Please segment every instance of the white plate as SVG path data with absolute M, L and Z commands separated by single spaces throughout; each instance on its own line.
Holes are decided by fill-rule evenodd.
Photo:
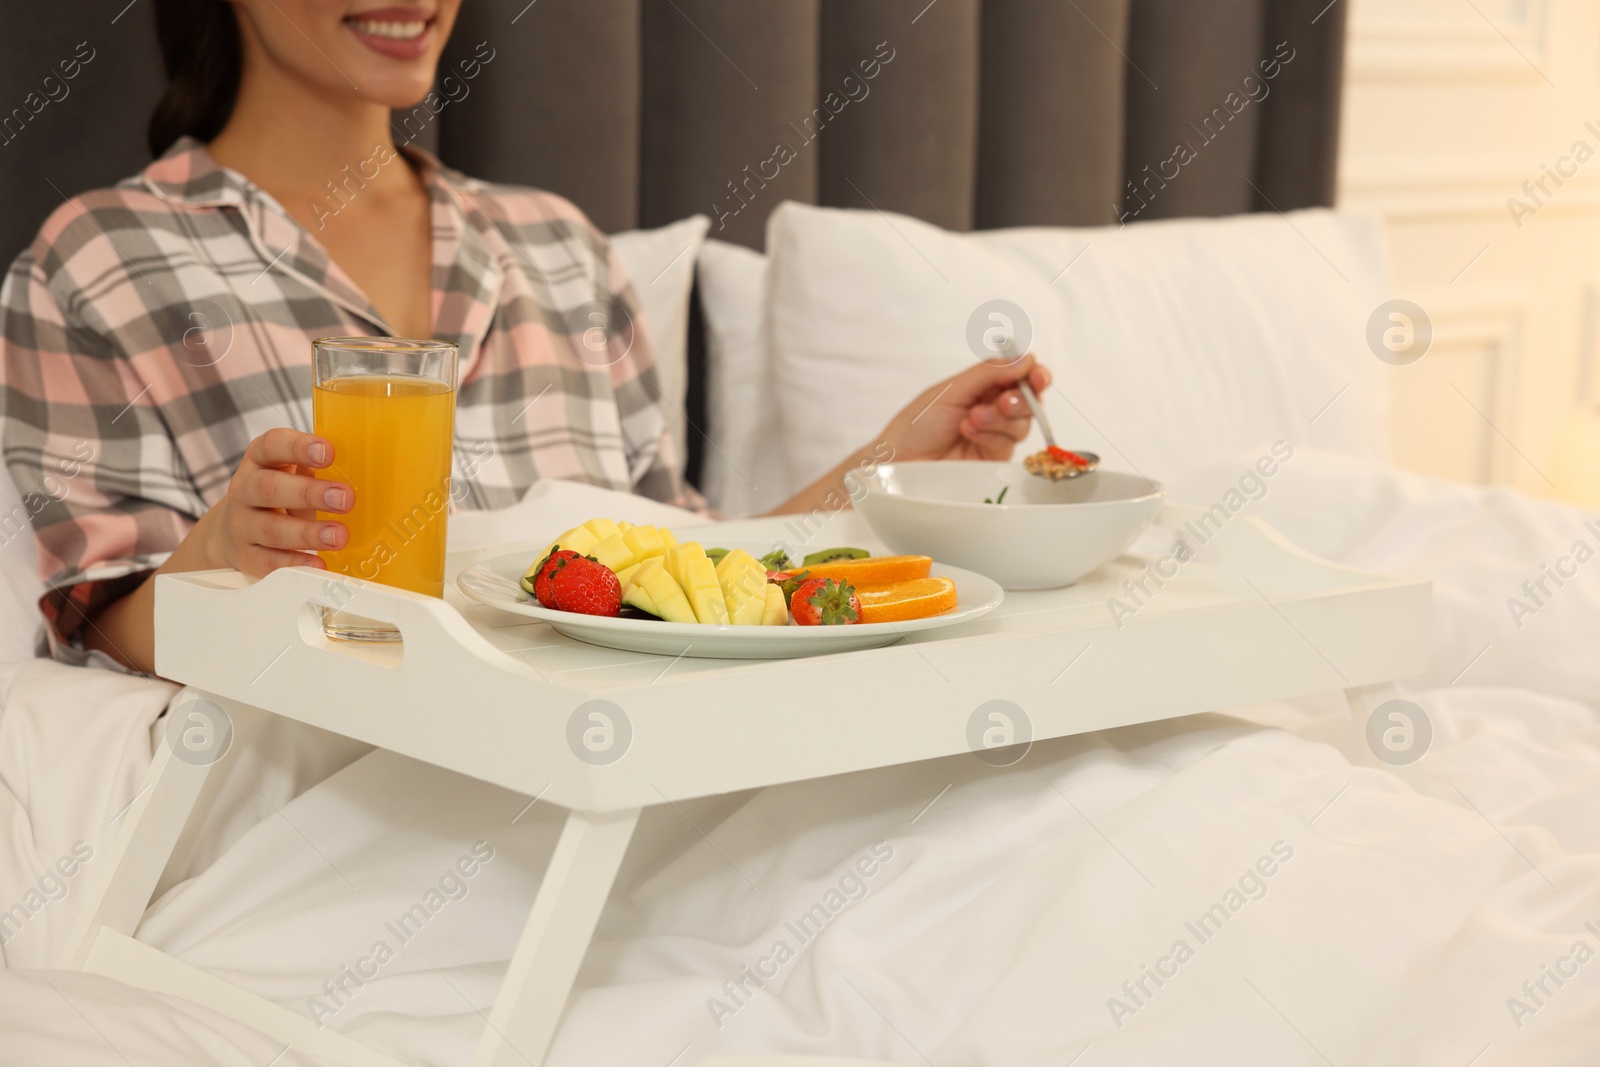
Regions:
M 775 659 L 799 657 L 878 647 L 893 643 L 908 633 L 956 625 L 987 613 L 1001 604 L 1004 595 L 1000 585 L 976 573 L 935 563 L 930 574 L 954 579 L 958 598 L 955 609 L 940 615 L 902 622 L 832 626 L 722 626 L 582 615 L 545 608 L 520 588 L 520 581 L 540 547 L 531 545 L 526 550 L 482 560 L 460 572 L 456 584 L 463 593 L 482 604 L 544 621 L 566 636 L 592 644 L 631 651 L 696 658 Z M 728 545 L 743 548 L 758 556 L 770 547 Z

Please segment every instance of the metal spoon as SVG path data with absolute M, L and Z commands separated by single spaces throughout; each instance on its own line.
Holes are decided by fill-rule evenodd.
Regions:
M 1054 447 L 1058 447 L 1042 405 L 1028 380 L 1024 378 L 1017 382 L 1018 389 L 1039 426 L 1048 445 Z M 1076 453 L 1088 462 L 1085 466 L 1066 469 L 1055 475 L 1033 472 L 1037 476 L 1053 480 L 1070 479 L 1092 472 L 1098 468 L 1101 458 L 1095 453 L 1084 451 L 1077 451 Z

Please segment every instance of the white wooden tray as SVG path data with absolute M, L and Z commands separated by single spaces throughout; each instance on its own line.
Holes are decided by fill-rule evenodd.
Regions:
M 232 570 L 162 576 L 157 592 L 157 673 L 177 681 L 576 809 L 607 811 L 967 751 L 969 718 L 984 703 L 1003 699 L 1023 710 L 1037 739 L 1402 678 L 1423 668 L 1429 615 L 1429 584 L 1359 572 L 1305 555 L 1261 523 L 1242 516 L 1229 523 L 1194 561 L 1150 595 L 1137 613 L 1114 623 L 1107 599 L 1135 603 L 1123 584 L 1141 578 L 1145 564 L 1125 557 L 1064 590 L 1009 593 L 999 609 L 971 623 L 907 637 L 886 648 L 770 663 L 674 658 L 594 647 L 562 636 L 545 624 L 480 606 L 450 587 L 444 601 L 370 584 L 341 606 L 400 626 L 404 646 L 358 646 L 325 638 L 318 625 L 318 605 L 335 603 L 326 574 L 307 569 L 281 570 L 253 584 Z M 575 759 L 565 733 L 576 708 L 596 699 L 619 707 L 632 732 L 624 757 L 602 765 Z M 783 536 L 780 519 L 727 525 L 718 536 L 758 542 Z M 848 512 L 823 535 L 830 541 L 873 544 Z M 1173 529 L 1195 513 L 1168 507 L 1160 521 Z M 452 560 L 451 576 L 470 561 L 507 550 L 501 546 Z M 824 677 L 834 698 L 823 702 L 814 695 Z

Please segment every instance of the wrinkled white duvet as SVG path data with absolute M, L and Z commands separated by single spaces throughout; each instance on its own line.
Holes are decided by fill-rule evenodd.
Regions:
M 1434 722 L 1433 748 L 1417 765 L 1396 772 L 1373 759 L 1338 694 L 1040 744 L 1008 771 L 962 757 L 647 811 L 550 1056 L 551 1064 L 774 1063 L 770 1056 L 848 1056 L 905 1064 L 1589 1064 L 1600 1040 L 1600 560 L 1533 598 L 1522 587 L 1571 554 L 1594 516 L 1509 493 L 1451 486 L 1301 450 L 1246 507 L 1312 551 L 1359 566 L 1433 578 L 1436 612 L 1432 666 L 1407 690 Z M 554 809 L 384 753 L 269 723 L 262 730 L 249 775 L 235 775 L 185 881 L 156 903 L 140 938 L 419 1064 L 465 1063 L 560 824 Z M 8 669 L 0 734 L 0 908 L 21 901 L 26 920 L 5 932 L 8 972 L 0 973 L 0 1064 L 266 1064 L 282 1047 L 203 1011 L 89 976 L 49 972 L 85 883 L 150 760 L 149 730 L 171 687 L 32 662 Z M 1205 506 L 1218 498 L 1249 464 L 1244 457 L 1174 486 L 1173 498 Z

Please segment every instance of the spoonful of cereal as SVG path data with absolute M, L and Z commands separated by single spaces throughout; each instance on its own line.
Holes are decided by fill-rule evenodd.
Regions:
M 1092 452 L 1074 452 L 1058 447 L 1041 403 L 1029 382 L 1024 378 L 1016 384 L 1048 443 L 1045 449 L 1024 458 L 1023 465 L 1031 473 L 1054 481 L 1083 475 L 1092 472 L 1099 466 L 1100 457 Z

